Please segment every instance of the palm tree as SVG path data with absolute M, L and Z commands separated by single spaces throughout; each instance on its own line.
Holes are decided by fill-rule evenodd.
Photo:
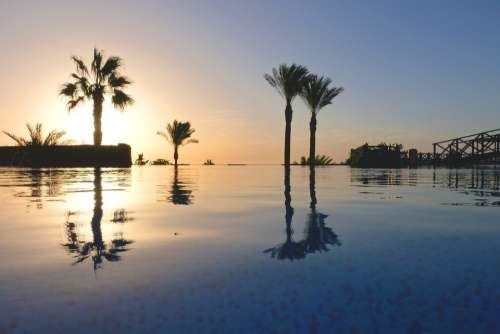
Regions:
M 286 166 L 290 165 L 290 156 L 291 126 L 293 110 L 291 104 L 294 98 L 300 93 L 305 82 L 308 76 L 308 69 L 303 66 L 294 64 L 290 65 L 285 64 L 281 64 L 278 69 L 273 68 L 272 74 L 265 74 L 264 77 L 267 82 L 277 90 L 280 95 L 286 100 L 285 117 L 285 137 L 284 158 L 284 162 Z
M 134 102 L 133 98 L 124 92 L 124 88 L 132 83 L 129 79 L 119 73 L 119 69 L 123 63 L 120 57 L 112 56 L 105 60 L 102 51 L 98 50 L 94 48 L 93 58 L 90 67 L 90 71 L 82 59 L 76 56 L 71 56 L 76 66 L 76 73 L 72 73 L 71 76 L 74 80 L 63 84 L 59 94 L 68 99 L 67 105 L 69 112 L 82 102 L 90 99 L 93 103 L 94 131 L 94 146 L 100 146 L 102 141 L 101 119 L 102 117 L 103 103 L 107 94 L 112 95 L 111 100 L 115 108 L 123 110 Z
M 332 103 L 332 100 L 343 91 L 343 87 L 329 87 L 332 82 L 330 78 L 314 75 L 310 75 L 304 85 L 300 94 L 305 103 L 309 108 L 311 112 L 310 129 L 310 143 L 309 162 L 311 166 L 314 166 L 315 158 L 316 131 L 317 121 L 317 115 L 322 108 Z
M 65 135 L 64 131 L 53 130 L 45 137 L 43 136 L 42 125 L 41 123 L 38 123 L 34 126 L 28 123 L 26 124 L 29 134 L 29 138 L 25 138 L 18 136 L 4 130 L 3 133 L 10 137 L 10 138 L 16 142 L 18 146 L 33 147 L 49 146 L 53 146 L 61 144 L 66 144 L 70 142 L 69 140 L 61 141 L 61 140 Z
M 333 164 L 333 160 L 331 157 L 324 155 L 316 155 L 314 163 L 314 165 L 321 166 L 326 166 L 331 165 Z M 300 160 L 300 164 L 304 166 L 307 165 L 311 165 L 310 161 L 310 157 L 306 158 L 305 156 L 302 156 Z
M 198 143 L 198 140 L 190 138 L 195 131 L 195 129 L 191 128 L 191 124 L 188 122 L 182 122 L 174 120 L 172 124 L 167 124 L 166 128 L 166 132 L 162 131 L 158 131 L 157 134 L 163 137 L 174 146 L 174 164 L 176 168 L 178 164 L 178 147 L 191 143 Z

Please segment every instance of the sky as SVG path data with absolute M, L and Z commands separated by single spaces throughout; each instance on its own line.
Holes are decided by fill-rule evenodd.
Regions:
M 307 66 L 311 72 L 331 77 L 335 85 L 346 90 L 318 115 L 317 153 L 331 156 L 336 161 L 346 160 L 350 149 L 365 143 L 402 143 L 405 147 L 427 152 L 432 151 L 432 142 L 500 127 L 500 1 L 348 1 L 344 0 L 316 1 L 224 0 L 134 1 L 0 1 L 0 129 L 25 135 L 25 122 L 43 122 L 45 130 L 56 128 L 63 130 L 77 143 L 92 143 L 92 105 L 87 104 L 69 113 L 58 91 L 74 69 L 70 56 L 77 55 L 89 61 L 94 47 L 104 50 L 105 54 L 121 56 L 124 62 L 123 73 L 134 81 L 128 91 L 137 102 L 124 112 L 116 111 L 105 102 L 103 120 L 103 144 L 130 143 L 134 155 L 143 152 L 147 159 L 171 158 L 173 150 L 156 132 L 174 119 L 192 122 L 199 143 L 181 147 L 180 160 L 187 163 L 200 163 L 207 159 L 220 163 L 281 163 L 283 158 L 285 101 L 263 80 L 263 75 L 282 63 L 295 63 Z M 299 98 L 293 101 L 292 161 L 308 153 L 310 113 Z M 1 134 L 0 145 L 12 145 L 12 140 Z

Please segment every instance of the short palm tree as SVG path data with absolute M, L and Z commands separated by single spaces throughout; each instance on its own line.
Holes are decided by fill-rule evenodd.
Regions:
M 182 122 L 174 120 L 172 124 L 167 124 L 166 128 L 166 132 L 162 131 L 158 131 L 157 134 L 163 137 L 174 146 L 174 164 L 176 168 L 178 164 L 178 147 L 191 143 L 198 143 L 198 140 L 190 138 L 195 131 L 195 129 L 191 128 L 191 124 L 188 122 Z
M 309 108 L 311 112 L 310 129 L 310 143 L 309 162 L 312 167 L 314 164 L 316 155 L 315 153 L 316 137 L 317 119 L 317 115 L 322 108 L 332 103 L 332 100 L 343 91 L 343 87 L 329 87 L 332 82 L 330 78 L 314 75 L 310 75 L 304 85 L 300 94 L 304 102 Z
M 59 94 L 68 99 L 67 105 L 69 112 L 79 104 L 88 100 L 93 102 L 94 132 L 94 146 L 100 146 L 102 141 L 102 134 L 101 123 L 103 107 L 103 103 L 107 94 L 111 95 L 111 100 L 115 108 L 123 110 L 134 102 L 133 98 L 123 91 L 132 82 L 127 78 L 119 73 L 119 69 L 123 63 L 120 57 L 112 56 L 105 60 L 102 52 L 94 48 L 93 58 L 91 63 L 90 70 L 81 58 L 74 56 L 72 58 L 76 67 L 76 73 L 72 73 L 71 76 L 74 80 L 64 84 Z
M 2 131 L 5 134 L 17 143 L 18 146 L 33 147 L 49 146 L 53 146 L 61 144 L 66 144 L 70 142 L 69 140 L 64 141 L 60 140 L 66 135 L 64 131 L 53 130 L 45 137 L 43 136 L 42 125 L 41 123 L 38 123 L 34 126 L 28 123 L 26 124 L 29 134 L 29 138 L 25 138 L 18 136 L 6 131 Z
M 326 166 L 331 165 L 333 164 L 333 160 L 331 157 L 324 155 L 316 155 L 314 163 L 314 165 L 321 166 Z M 301 158 L 300 164 L 303 165 L 311 165 L 310 161 L 310 157 L 306 158 L 307 157 L 303 156 Z
M 278 69 L 274 68 L 271 74 L 265 74 L 264 77 L 269 84 L 277 90 L 280 95 L 286 100 L 285 117 L 285 135 L 284 158 L 284 162 L 286 166 L 290 165 L 291 125 L 293 112 L 291 104 L 293 100 L 302 90 L 302 88 L 308 76 L 308 69 L 303 66 L 294 64 L 290 65 L 285 64 L 281 64 Z

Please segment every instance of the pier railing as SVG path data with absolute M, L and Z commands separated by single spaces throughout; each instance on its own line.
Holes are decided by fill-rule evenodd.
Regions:
M 456 138 L 433 143 L 433 159 L 435 164 L 455 164 L 468 163 L 491 162 L 497 162 L 500 157 L 500 128 L 497 129 Z

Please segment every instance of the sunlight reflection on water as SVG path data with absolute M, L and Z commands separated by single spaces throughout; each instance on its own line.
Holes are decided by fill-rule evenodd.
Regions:
M 0 199 L 3 203 L 0 230 L 0 332 L 106 332 L 110 331 L 129 332 L 321 332 L 495 332 L 499 331 L 500 288 L 497 282 L 500 274 L 499 173 L 497 169 L 461 169 L 369 170 L 340 167 L 318 168 L 312 175 L 308 168 L 292 167 L 288 183 L 280 166 L 183 166 L 176 170 L 171 166 L 124 169 L 0 169 Z

